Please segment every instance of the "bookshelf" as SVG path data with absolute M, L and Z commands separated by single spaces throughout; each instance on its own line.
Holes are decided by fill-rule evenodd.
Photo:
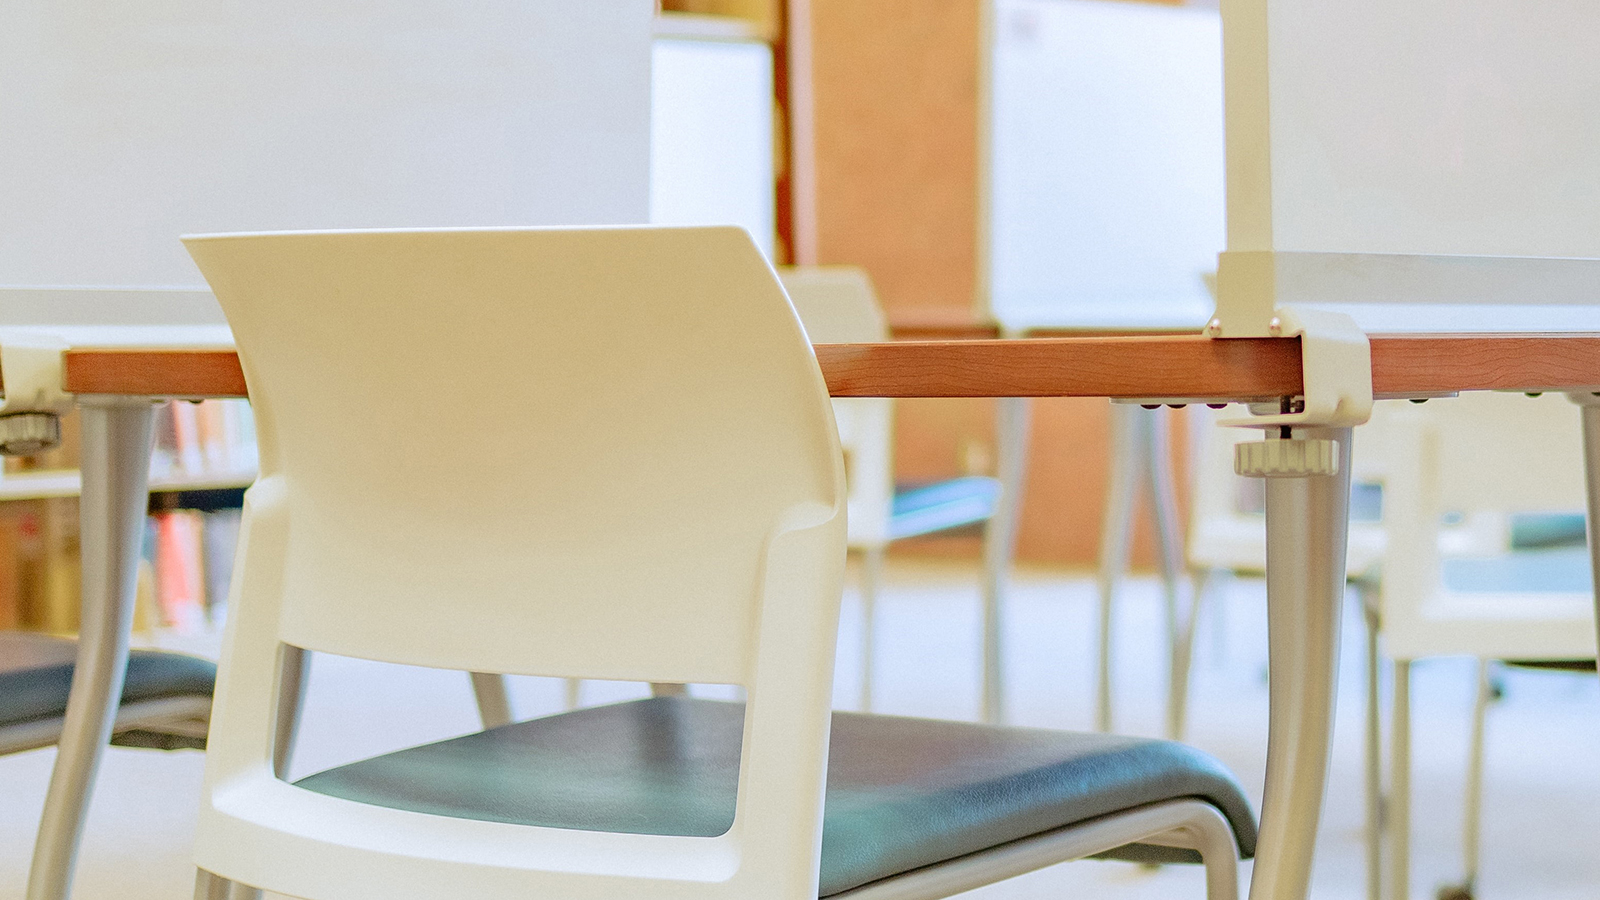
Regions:
M 141 633 L 170 630 L 189 635 L 206 632 L 220 617 L 213 614 L 224 594 L 237 532 L 240 495 L 255 480 L 257 463 L 253 422 L 246 400 L 217 400 L 199 403 L 175 402 L 158 411 L 149 485 L 152 498 L 136 618 Z M 8 461 L 0 482 L 0 627 L 66 633 L 76 630 L 81 598 L 79 587 L 78 498 L 83 482 L 76 467 L 79 452 L 77 419 L 69 415 L 63 422 L 63 445 L 36 457 Z
M 79 496 L 81 489 L 81 479 L 78 470 L 31 471 L 8 473 L 0 478 L 0 503 L 17 501 L 72 498 Z M 248 487 L 255 480 L 256 468 L 249 466 L 195 474 L 185 473 L 168 474 L 151 478 L 149 488 L 152 493 L 228 490 Z

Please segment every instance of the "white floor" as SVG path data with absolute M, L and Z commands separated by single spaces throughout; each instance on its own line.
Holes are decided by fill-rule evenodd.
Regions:
M 1600 686 L 1593 677 L 1515 672 L 1504 675 L 1506 698 L 1491 713 L 1483 867 L 1478 898 L 1594 899 L 1600 892 Z M 76 897 L 139 900 L 190 897 L 192 877 L 187 858 L 202 755 L 113 749 L 103 768 L 79 868 Z M 976 572 L 966 565 L 895 561 L 881 605 L 878 711 L 970 719 L 977 708 Z M 297 769 L 310 771 L 404 745 L 473 730 L 476 720 L 465 676 L 321 657 L 316 664 Z M 1091 724 L 1094 596 L 1090 579 L 1054 571 L 1019 572 L 1009 606 L 1006 640 L 1012 719 L 1016 724 L 1081 729 Z M 1266 720 L 1264 590 L 1258 581 L 1232 584 L 1221 612 L 1202 621 L 1193 691 L 1190 740 L 1230 765 L 1254 796 L 1260 796 Z M 1459 821 L 1471 690 L 1471 665 L 1466 660 L 1441 660 L 1418 665 L 1414 698 L 1416 767 L 1413 896 L 1424 898 L 1460 875 Z M 1312 894 L 1320 900 L 1363 897 L 1359 622 L 1350 614 L 1334 760 Z M 1161 729 L 1165 675 L 1156 584 L 1136 579 L 1125 588 L 1119 608 L 1118 659 L 1119 730 L 1156 736 Z M 1140 899 L 1203 896 L 1198 870 L 1181 866 L 1149 870 L 1121 863 L 1084 862 L 1061 866 L 970 894 L 977 900 L 1088 897 Z M 54 751 L 46 750 L 0 758 L 0 900 L 22 900 L 31 844 Z M 836 697 L 841 707 L 851 707 L 857 684 L 857 607 L 851 597 L 843 617 Z M 530 679 L 517 683 L 517 712 L 529 716 L 558 708 L 562 691 L 557 682 Z M 592 703 L 641 691 L 637 686 L 589 683 L 583 699 Z

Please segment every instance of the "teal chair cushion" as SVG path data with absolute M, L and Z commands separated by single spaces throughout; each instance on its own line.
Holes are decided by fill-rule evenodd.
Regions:
M 67 639 L 31 633 L 0 632 L 0 727 L 64 715 L 74 668 L 76 642 Z M 172 652 L 135 650 L 130 653 L 122 695 L 122 703 L 183 696 L 211 696 L 217 668 L 208 660 Z
M 968 476 L 897 491 L 892 501 L 888 535 L 891 540 L 920 536 L 962 527 L 986 521 L 994 515 L 1000 492 L 1000 484 L 997 479 L 983 476 Z
M 1254 851 L 1255 825 L 1247 799 L 1225 767 L 1196 749 L 1166 741 L 836 712 L 831 738 L 821 865 L 821 896 L 1111 813 L 1178 798 L 1198 798 L 1213 803 L 1228 817 L 1246 856 Z M 296 783 L 319 793 L 392 808 L 487 821 L 610 832 L 716 836 L 732 825 L 743 725 L 743 705 L 698 699 L 659 698 L 572 711 L 384 755 L 312 775 Z

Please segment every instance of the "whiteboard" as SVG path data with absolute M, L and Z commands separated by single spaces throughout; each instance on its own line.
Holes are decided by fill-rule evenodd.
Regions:
M 652 223 L 667 225 L 736 225 L 746 229 L 769 260 L 774 259 L 775 220 L 773 62 L 770 47 L 764 42 L 658 37 L 654 49 L 650 202 Z
M 1214 271 L 1225 233 L 1221 37 L 1216 11 L 1101 0 L 990 0 L 984 191 L 987 227 L 980 236 L 987 262 L 979 287 L 991 315 L 1009 330 L 1042 327 L 1201 329 L 1214 308 L 1203 277 Z
M 177 238 L 181 233 L 289 229 L 642 223 L 648 220 L 650 56 L 654 0 L 276 0 L 270 4 L 203 0 L 4 0 L 0 16 L 0 286 L 204 287 Z

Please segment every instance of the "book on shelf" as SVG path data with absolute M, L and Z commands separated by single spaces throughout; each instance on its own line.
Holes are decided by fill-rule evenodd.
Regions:
M 149 517 L 145 546 L 146 561 L 153 571 L 153 609 L 157 615 L 151 624 L 180 633 L 196 633 L 221 622 L 231 576 L 241 517 L 238 508 L 212 511 L 172 510 L 154 513 Z
M 154 531 L 154 565 L 157 606 L 163 627 L 179 633 L 192 634 L 202 631 L 206 620 L 201 514 L 191 510 L 170 510 L 151 515 Z

